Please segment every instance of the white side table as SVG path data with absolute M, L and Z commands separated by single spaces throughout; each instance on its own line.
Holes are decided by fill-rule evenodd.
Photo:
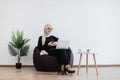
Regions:
M 95 53 L 89 52 L 91 53 L 86 52 L 82 53 L 80 51 L 79 55 L 80 54 L 79 62 L 78 66 L 77 75 L 79 75 L 80 67 L 81 65 L 82 55 L 86 55 L 86 73 L 88 73 L 88 55 L 93 55 L 94 63 L 96 69 L 96 73 L 98 77 L 98 71 L 96 61 Z

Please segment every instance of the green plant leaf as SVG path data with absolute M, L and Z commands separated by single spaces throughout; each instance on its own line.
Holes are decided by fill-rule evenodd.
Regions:
M 15 34 L 12 30 L 12 33 L 11 40 L 12 38 L 11 43 L 10 41 L 8 45 L 9 53 L 13 56 L 17 56 L 19 54 L 18 51 L 20 48 L 20 56 L 26 56 L 28 54 L 29 46 L 31 46 L 26 44 L 28 43 L 30 39 L 25 38 L 25 40 L 23 37 L 24 33 L 23 35 L 23 31 L 21 31 L 17 30 Z
M 16 43 L 16 37 L 14 32 L 12 30 L 12 34 L 11 38 L 12 40 L 11 42 L 14 46 Z
M 20 52 L 20 56 L 27 56 L 30 45 L 28 45 L 24 46 L 23 48 L 21 48 Z
M 16 41 L 16 46 L 19 50 L 23 45 L 23 31 L 19 32 L 21 31 L 17 30 L 16 35 L 17 36 Z
M 13 45 L 8 44 L 8 48 L 9 52 L 10 55 L 14 56 L 18 55 L 17 49 L 12 46 Z
M 31 40 L 26 38 L 23 40 L 23 45 L 24 43 L 23 47 L 25 45 Z

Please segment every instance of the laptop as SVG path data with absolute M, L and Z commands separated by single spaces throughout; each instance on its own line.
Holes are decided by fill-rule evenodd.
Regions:
M 69 45 L 70 45 L 70 41 L 68 40 L 58 40 L 58 42 L 56 48 L 57 49 L 68 49 Z

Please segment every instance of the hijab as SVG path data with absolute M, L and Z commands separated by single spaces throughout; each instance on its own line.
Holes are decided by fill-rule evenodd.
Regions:
M 42 36 L 42 45 L 44 45 L 46 40 L 46 37 L 49 37 L 50 35 L 45 33 L 45 31 L 47 28 L 51 28 L 53 27 L 49 24 L 46 24 L 44 27 L 44 32 Z

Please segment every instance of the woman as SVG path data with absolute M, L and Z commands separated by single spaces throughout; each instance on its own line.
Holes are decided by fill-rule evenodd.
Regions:
M 39 37 L 38 44 L 38 48 L 40 51 L 40 55 L 49 55 L 54 56 L 58 58 L 60 63 L 61 69 L 59 72 L 62 74 L 66 74 L 66 72 L 71 73 L 75 73 L 75 70 L 72 70 L 70 64 L 69 66 L 69 61 L 67 55 L 67 51 L 66 50 L 68 49 L 55 49 L 57 44 L 58 38 L 57 38 L 54 36 L 50 36 L 50 34 L 53 29 L 51 25 L 50 24 L 46 24 L 44 28 L 44 34 L 43 35 Z

